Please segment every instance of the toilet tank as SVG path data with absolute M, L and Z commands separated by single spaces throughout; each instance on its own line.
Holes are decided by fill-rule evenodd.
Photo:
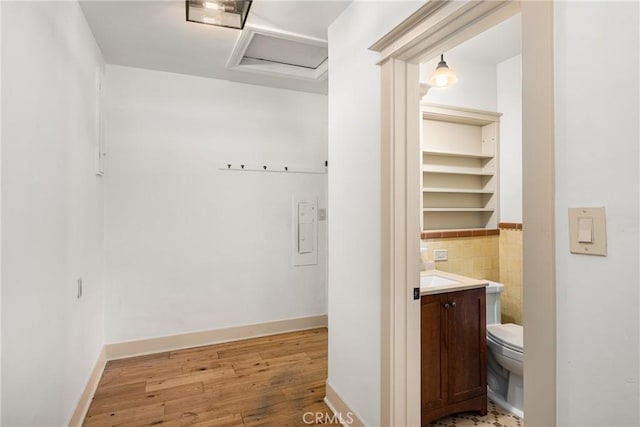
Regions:
M 503 284 L 498 282 L 488 281 L 488 284 L 486 288 L 486 319 L 487 325 L 492 324 L 501 324 L 501 303 L 500 298 L 504 288 Z

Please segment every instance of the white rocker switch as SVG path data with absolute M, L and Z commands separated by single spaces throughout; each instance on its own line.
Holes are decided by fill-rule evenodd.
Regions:
M 578 243 L 593 243 L 592 231 L 593 227 L 593 218 L 589 217 L 578 217 Z

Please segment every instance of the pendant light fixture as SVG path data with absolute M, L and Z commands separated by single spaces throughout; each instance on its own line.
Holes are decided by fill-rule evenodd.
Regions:
M 457 78 L 455 74 L 452 69 L 450 69 L 444 59 L 442 53 L 440 61 L 437 66 L 429 81 L 429 84 L 431 87 L 440 88 L 450 87 L 457 82 Z

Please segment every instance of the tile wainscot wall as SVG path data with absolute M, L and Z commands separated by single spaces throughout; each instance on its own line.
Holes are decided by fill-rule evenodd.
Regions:
M 451 237 L 453 232 L 446 232 L 447 237 L 432 237 L 434 233 L 422 236 L 421 247 L 428 248 L 428 252 L 422 256 L 424 260 L 433 260 L 434 256 L 433 250 L 444 249 L 448 251 L 448 261 L 436 261 L 436 269 L 478 279 L 486 279 L 503 283 L 504 289 L 501 299 L 502 309 L 502 323 L 514 323 L 522 325 L 523 301 L 522 248 L 522 225 L 513 223 L 502 223 L 500 227 L 499 233 L 481 233 L 465 231 L 458 232 L 459 237 Z

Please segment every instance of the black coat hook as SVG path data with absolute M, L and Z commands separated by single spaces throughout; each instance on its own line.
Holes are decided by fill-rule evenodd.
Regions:
M 265 165 L 263 165 L 263 169 L 266 170 L 267 168 L 267 166 Z
M 241 168 L 244 169 L 245 165 L 243 164 L 242 163 Z
M 232 168 L 231 167 L 231 164 L 227 164 L 228 169 Z

